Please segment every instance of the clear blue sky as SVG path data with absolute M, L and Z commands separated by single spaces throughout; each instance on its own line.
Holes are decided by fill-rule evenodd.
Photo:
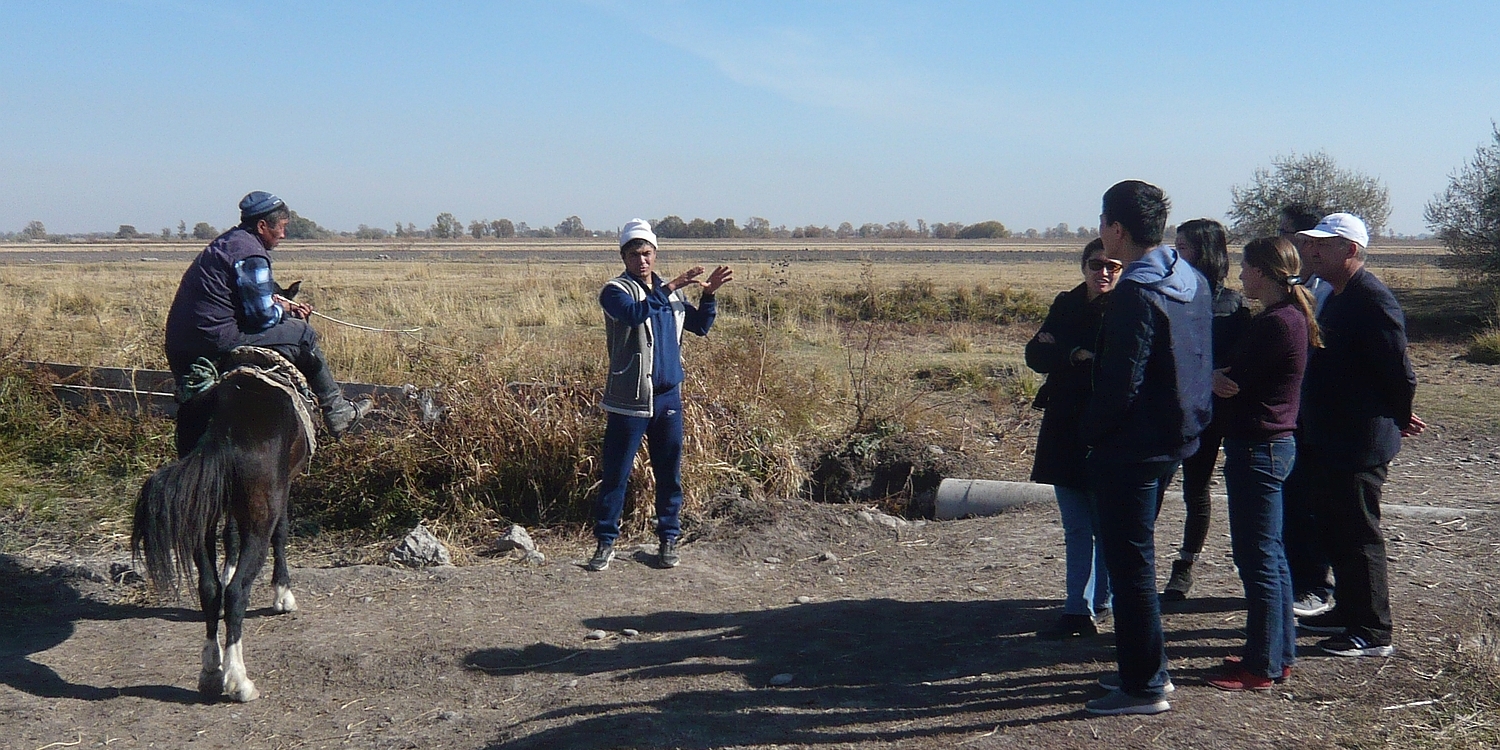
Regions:
M 0 0 L 0 231 L 16 231 L 35 218 L 53 232 L 105 231 L 127 222 L 146 232 L 185 221 L 232 225 L 238 198 L 252 188 L 277 192 L 302 214 L 336 230 L 410 222 L 426 228 L 444 210 L 463 220 L 508 218 L 540 227 L 576 213 L 590 228 L 612 228 L 635 216 L 766 217 L 774 224 L 1000 220 L 1013 229 L 1096 221 L 1101 191 L 1117 180 L 1136 177 L 1160 184 L 1174 200 L 1173 220 L 1224 215 L 1233 186 L 1278 154 L 1325 150 L 1342 165 L 1376 176 L 1391 189 L 1394 231 L 1421 233 L 1423 206 L 1489 136 L 1500 109 L 1500 3 L 1492 2 L 908 2 L 209 2 L 205 0 Z

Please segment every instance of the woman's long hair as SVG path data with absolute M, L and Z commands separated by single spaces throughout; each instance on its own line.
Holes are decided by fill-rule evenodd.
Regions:
M 1229 263 L 1227 249 L 1227 231 L 1220 222 L 1210 219 L 1194 219 L 1179 225 L 1176 230 L 1178 239 L 1197 251 L 1197 260 L 1192 263 L 1207 279 L 1213 292 L 1217 293 L 1223 286 L 1229 270 Z
M 1295 248 L 1288 240 L 1278 237 L 1264 237 L 1253 240 L 1246 245 L 1243 251 L 1243 262 L 1261 272 L 1269 281 L 1280 285 L 1307 318 L 1309 341 L 1313 347 L 1323 348 L 1323 338 L 1314 313 L 1315 298 L 1306 287 L 1300 274 L 1300 258 Z

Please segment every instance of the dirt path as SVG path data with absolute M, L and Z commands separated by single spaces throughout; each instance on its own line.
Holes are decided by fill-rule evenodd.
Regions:
M 0 746 L 30 750 L 48 747 L 450 748 L 964 747 L 1334 747 L 1401 736 L 1435 706 L 1388 707 L 1435 699 L 1454 701 L 1450 661 L 1495 599 L 1498 445 L 1440 431 L 1410 445 L 1391 472 L 1388 520 L 1398 651 L 1390 660 L 1314 656 L 1309 637 L 1292 682 L 1268 695 L 1229 695 L 1202 685 L 1202 677 L 1239 643 L 1243 612 L 1219 502 L 1202 576 L 1186 609 L 1165 617 L 1175 682 L 1174 711 L 1154 718 L 1092 718 L 1080 712 L 1082 702 L 1101 693 L 1093 681 L 1113 667 L 1110 637 L 1058 643 L 1033 636 L 1056 616 L 1064 565 L 1055 508 L 1034 507 L 992 518 L 923 524 L 896 530 L 858 519 L 853 507 L 785 503 L 710 530 L 685 546 L 681 568 L 657 571 L 645 549 L 627 551 L 603 574 L 582 571 L 583 543 L 543 545 L 550 561 L 539 567 L 496 559 L 461 568 L 413 571 L 374 566 L 294 569 L 300 614 L 271 616 L 267 585 L 259 585 L 246 637 L 248 669 L 265 697 L 251 704 L 201 704 L 194 690 L 202 627 L 188 601 L 154 603 L 139 584 L 108 582 L 109 560 L 54 561 L 0 558 Z M 1181 504 L 1169 502 L 1161 524 L 1163 561 L 1181 525 Z M 1465 507 L 1468 513 L 1397 506 Z M 779 674 L 791 674 L 789 685 L 770 686 Z

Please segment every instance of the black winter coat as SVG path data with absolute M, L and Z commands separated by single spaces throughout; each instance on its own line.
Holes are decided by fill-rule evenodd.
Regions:
M 1228 366 L 1230 354 L 1248 329 L 1253 316 L 1242 295 L 1239 291 L 1220 286 L 1213 294 L 1212 301 L 1213 320 L 1212 325 L 1212 346 L 1214 369 Z
M 1036 448 L 1031 480 L 1035 482 L 1082 489 L 1088 486 L 1084 462 L 1087 449 L 1080 436 L 1080 423 L 1090 395 L 1092 360 L 1075 362 L 1071 356 L 1076 349 L 1094 350 L 1107 293 L 1089 302 L 1084 285 L 1080 285 L 1056 297 L 1037 336 L 1047 332 L 1055 339 L 1055 343 L 1045 343 L 1034 337 L 1025 347 L 1025 359 L 1029 368 L 1048 376 L 1032 406 L 1044 411 Z
M 1342 292 L 1329 297 L 1318 316 L 1325 346 L 1310 353 L 1303 385 L 1299 447 L 1340 468 L 1356 470 L 1386 464 L 1401 450 L 1400 430 L 1410 425 L 1416 378 L 1408 356 L 1404 312 L 1388 288 L 1363 267 L 1352 276 Z

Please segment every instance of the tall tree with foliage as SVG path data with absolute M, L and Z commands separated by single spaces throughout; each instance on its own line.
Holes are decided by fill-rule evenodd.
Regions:
M 452 213 L 444 212 L 438 215 L 430 229 L 430 236 L 439 239 L 456 239 L 463 236 L 463 225 Z
M 989 220 L 970 225 L 957 232 L 957 239 L 1002 239 L 1010 236 L 1009 230 L 999 221 Z
M 290 212 L 290 217 L 286 229 L 286 239 L 306 240 L 325 239 L 332 236 L 333 232 L 322 227 L 312 220 L 299 215 L 294 210 Z
M 1492 281 L 1500 281 L 1500 128 L 1492 124 L 1493 143 L 1479 147 L 1471 161 L 1451 176 L 1448 188 L 1426 205 L 1425 216 L 1428 225 L 1452 255 L 1453 264 L 1461 270 L 1480 275 Z
M 1363 219 L 1372 237 L 1379 235 L 1385 227 L 1391 211 L 1388 189 L 1377 179 L 1357 171 L 1340 168 L 1325 151 L 1300 156 L 1293 154 L 1273 158 L 1271 168 L 1256 169 L 1250 184 L 1232 186 L 1231 205 L 1227 215 L 1232 233 L 1238 237 L 1275 236 L 1282 207 L 1294 203 L 1303 203 L 1324 213 L 1349 212 Z

